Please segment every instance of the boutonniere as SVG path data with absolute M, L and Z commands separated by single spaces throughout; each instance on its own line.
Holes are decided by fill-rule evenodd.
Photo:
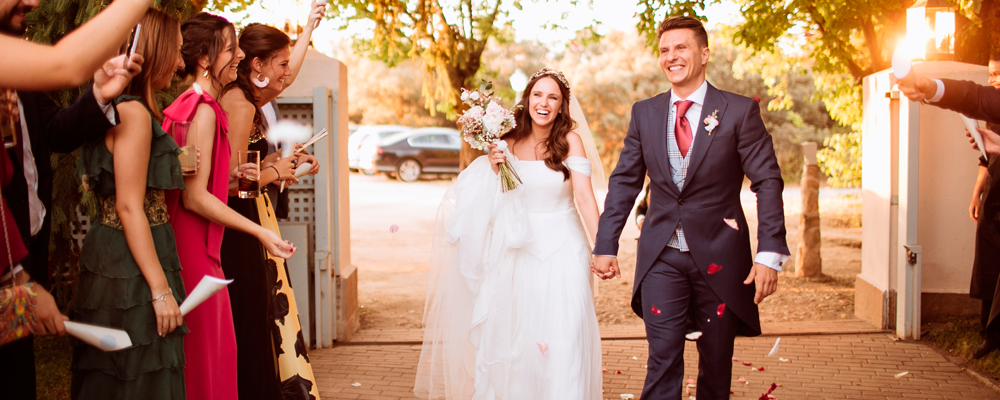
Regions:
M 703 121 L 706 127 L 706 132 L 707 130 L 709 137 L 713 130 L 717 127 L 719 123 L 717 117 L 718 110 L 714 110 L 712 114 L 708 115 Z

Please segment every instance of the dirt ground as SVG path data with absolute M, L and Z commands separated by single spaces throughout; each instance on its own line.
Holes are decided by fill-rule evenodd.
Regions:
M 351 190 L 352 262 L 359 267 L 359 298 L 361 306 L 362 329 L 421 328 L 431 237 L 438 203 L 451 182 L 450 178 L 426 180 L 408 184 L 379 175 L 370 177 L 352 173 Z M 861 268 L 860 196 L 853 190 L 832 190 L 823 188 L 820 199 L 823 270 L 824 277 L 815 279 L 797 278 L 790 272 L 780 273 L 778 292 L 766 299 L 760 306 L 762 322 L 809 321 L 854 318 L 854 281 Z M 623 269 L 623 279 L 598 282 L 598 296 L 594 299 L 600 325 L 641 324 L 629 307 L 634 269 L 637 230 L 633 224 L 628 224 L 622 234 L 619 259 Z M 801 204 L 797 186 L 784 192 L 787 238 L 794 260 Z M 744 191 L 743 202 L 753 239 L 756 233 L 756 210 L 754 194 Z

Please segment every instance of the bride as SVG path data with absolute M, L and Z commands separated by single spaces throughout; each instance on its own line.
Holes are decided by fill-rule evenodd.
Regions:
M 511 150 L 504 152 L 492 145 L 488 156 L 479 157 L 465 169 L 445 195 L 437 215 L 424 318 L 425 332 L 414 392 L 420 398 L 465 400 L 602 399 L 601 346 L 590 281 L 590 248 L 596 234 L 599 215 L 595 189 L 607 188 L 598 155 L 580 107 L 570 95 L 570 86 L 561 72 L 546 68 L 533 74 L 520 100 L 521 109 L 515 112 L 517 126 L 503 138 Z M 504 194 L 497 176 L 498 164 L 509 158 L 523 184 Z

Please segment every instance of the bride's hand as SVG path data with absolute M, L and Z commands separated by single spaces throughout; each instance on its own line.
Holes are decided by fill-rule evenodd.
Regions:
M 506 158 L 502 150 L 499 149 L 496 144 L 491 144 L 489 154 L 488 156 L 494 173 L 499 173 L 499 164 L 505 163 Z

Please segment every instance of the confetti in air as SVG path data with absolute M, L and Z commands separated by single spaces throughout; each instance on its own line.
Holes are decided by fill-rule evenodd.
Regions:
M 697 340 L 701 337 L 703 333 L 699 331 L 694 331 L 696 332 L 692 332 L 685 335 L 686 340 L 692 341 L 696 341 Z
M 738 225 L 735 219 L 723 218 L 725 219 L 723 219 L 726 224 L 733 229 L 738 231 L 739 229 Z
M 540 341 L 536 343 L 540 351 L 543 356 L 547 356 L 548 349 L 548 345 L 544 342 Z
M 775 355 L 777 352 L 779 347 L 780 337 L 778 337 L 775 342 L 772 349 L 770 351 L 767 355 L 769 357 Z
M 655 315 L 660 315 L 661 313 L 662 312 L 658 309 L 657 309 L 655 305 L 652 305 L 651 312 Z
M 722 267 L 714 263 L 709 265 L 708 270 L 708 274 L 712 275 L 718 272 L 722 269 Z
M 720 318 L 724 315 L 725 307 L 725 303 L 723 303 L 719 305 L 717 309 L 717 314 Z
M 389 229 L 390 233 L 396 233 L 399 229 L 400 228 L 396 225 L 395 224 L 391 225 Z

